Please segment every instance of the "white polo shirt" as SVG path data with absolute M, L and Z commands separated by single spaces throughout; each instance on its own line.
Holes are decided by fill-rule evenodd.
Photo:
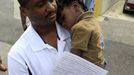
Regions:
M 48 44 L 45 44 L 37 33 L 30 24 L 30 26 L 28 28 L 19 39 L 13 46 L 8 54 L 8 69 L 9 75 L 29 75 L 28 71 L 28 67 L 33 75 L 50 75 L 51 71 L 56 63 L 58 59 L 62 54 L 65 51 L 70 51 L 70 45 L 71 39 L 70 41 L 70 36 L 69 32 L 62 27 L 56 23 L 57 30 L 60 41 L 58 38 L 58 50 L 55 49 L 55 48 Z

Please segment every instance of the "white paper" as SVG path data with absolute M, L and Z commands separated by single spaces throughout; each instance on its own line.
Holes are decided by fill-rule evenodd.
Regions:
M 62 57 L 61 57 L 59 61 L 53 70 L 52 75 L 105 75 L 109 72 L 101 68 L 86 60 L 71 53 L 67 52 L 65 52 Z

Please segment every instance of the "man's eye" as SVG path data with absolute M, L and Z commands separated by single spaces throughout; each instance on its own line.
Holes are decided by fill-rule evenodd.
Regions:
M 40 7 L 41 7 L 45 4 L 42 2 L 39 3 L 35 6 Z
M 55 0 L 50 0 L 48 1 L 53 2 Z

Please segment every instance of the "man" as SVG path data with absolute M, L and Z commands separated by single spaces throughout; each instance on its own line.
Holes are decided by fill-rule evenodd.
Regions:
M 2 60 L 0 55 L 0 71 L 4 71 L 3 72 L 7 70 L 6 66 L 3 64 L 2 65 Z
M 31 22 L 31 24 L 22 35 L 19 39 L 13 46 L 10 51 L 8 55 L 8 69 L 9 75 L 50 75 L 51 71 L 55 65 L 57 61 L 60 57 L 64 51 L 69 51 L 70 49 L 70 36 L 69 32 L 55 22 L 56 18 L 56 5 L 55 0 L 18 0 L 20 4 L 20 7 L 21 11 L 24 16 L 28 16 Z

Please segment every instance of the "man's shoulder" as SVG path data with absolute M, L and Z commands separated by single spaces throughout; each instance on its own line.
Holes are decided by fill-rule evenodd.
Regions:
M 56 22 L 57 30 L 59 37 L 65 39 L 70 38 L 70 34 L 68 30 L 66 30 L 63 26 Z
M 9 52 L 9 56 L 10 54 L 13 55 L 19 54 L 24 52 L 28 46 L 28 41 L 27 37 L 28 33 L 26 32 L 24 32 L 20 37 L 14 44 L 11 48 Z
M 23 39 L 19 39 L 11 48 L 9 52 L 9 54 L 18 54 L 19 52 L 19 54 L 24 52 L 27 48 L 28 47 L 28 43 Z

